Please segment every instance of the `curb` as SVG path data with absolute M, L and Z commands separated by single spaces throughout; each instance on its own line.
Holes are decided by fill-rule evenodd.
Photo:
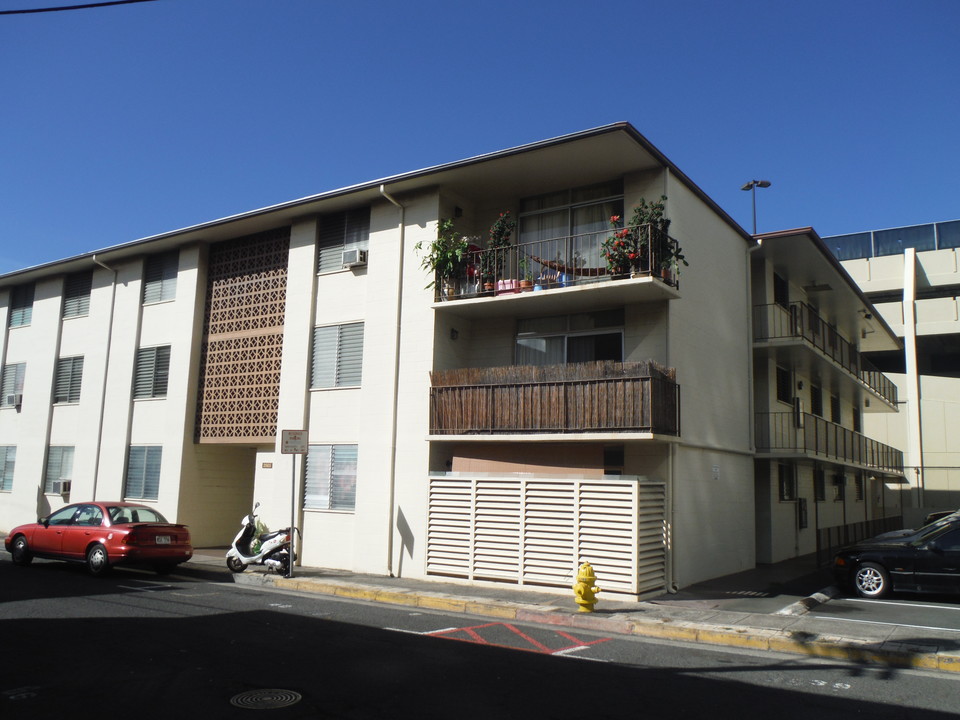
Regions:
M 270 574 L 237 574 L 233 579 L 239 584 L 269 586 L 280 589 L 315 593 L 358 600 L 549 625 L 559 625 L 586 630 L 658 639 L 699 643 L 756 650 L 764 650 L 899 668 L 911 668 L 960 673 L 960 653 L 925 647 L 911 646 L 898 642 L 872 642 L 834 636 L 816 635 L 800 631 L 728 626 L 691 621 L 673 621 L 665 618 L 637 619 L 623 614 L 597 615 L 544 606 L 469 598 L 432 592 L 396 589 L 383 586 L 280 577 Z M 831 587 L 780 610 L 777 615 L 798 616 L 838 595 L 837 588 Z

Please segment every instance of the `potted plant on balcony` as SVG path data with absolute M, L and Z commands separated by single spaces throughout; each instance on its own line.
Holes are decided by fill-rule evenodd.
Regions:
M 505 283 L 515 284 L 516 281 L 507 281 L 502 277 L 504 268 L 507 261 L 507 249 L 512 246 L 510 238 L 516 226 L 516 221 L 508 210 L 501 213 L 490 229 L 486 258 L 487 262 L 484 274 L 484 282 L 497 282 L 499 292 L 506 289 Z M 515 292 L 517 287 L 511 287 L 508 292 Z
M 420 267 L 432 273 L 433 278 L 425 287 L 439 287 L 441 300 L 451 299 L 456 293 L 456 279 L 460 276 L 468 250 L 468 240 L 454 229 L 454 221 L 450 219 L 440 219 L 437 228 L 437 237 L 427 245 Z M 414 245 L 418 252 L 424 252 L 424 245 L 422 240 Z
M 533 291 L 533 274 L 529 259 L 525 256 L 522 256 L 518 263 L 520 274 L 520 288 L 521 292 Z

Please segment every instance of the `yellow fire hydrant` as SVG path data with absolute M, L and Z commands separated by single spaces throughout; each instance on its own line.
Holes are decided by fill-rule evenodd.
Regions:
M 589 562 L 585 562 L 579 567 L 577 579 L 577 583 L 571 587 L 575 594 L 575 600 L 579 607 L 579 612 L 594 612 L 594 606 L 597 602 L 596 594 L 600 592 L 600 588 L 593 585 L 597 578 L 594 573 L 593 569 Z

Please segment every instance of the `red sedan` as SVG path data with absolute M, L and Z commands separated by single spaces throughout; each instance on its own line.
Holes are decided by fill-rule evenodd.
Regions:
M 5 549 L 11 553 L 14 564 L 26 566 L 36 557 L 85 563 L 92 575 L 106 574 L 114 566 L 124 564 L 150 566 L 158 572 L 169 572 L 173 567 L 190 559 L 193 553 L 189 530 L 185 525 L 169 523 L 157 510 L 148 506 L 124 502 L 91 502 L 70 504 L 35 522 L 13 528 L 4 540 Z

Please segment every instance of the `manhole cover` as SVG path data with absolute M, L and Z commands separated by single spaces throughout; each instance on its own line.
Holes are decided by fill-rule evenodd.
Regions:
M 275 709 L 290 706 L 300 701 L 302 697 L 299 693 L 290 690 L 276 689 L 259 689 L 238 694 L 231 699 L 231 704 L 238 707 L 250 709 Z

